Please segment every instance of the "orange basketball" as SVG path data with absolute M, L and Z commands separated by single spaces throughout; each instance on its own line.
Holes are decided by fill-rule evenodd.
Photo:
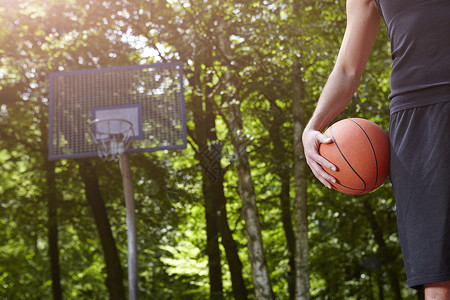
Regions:
M 324 134 L 332 138 L 333 142 L 329 144 L 321 144 L 319 150 L 320 154 L 337 167 L 337 171 L 332 171 L 326 168 L 323 169 L 331 175 L 336 178 L 337 183 L 332 183 L 333 188 L 343 193 L 356 195 L 371 192 L 377 188 L 384 182 L 388 175 L 390 154 L 388 137 L 382 128 L 370 121 L 360 118 L 349 118 L 337 122 L 327 129 Z

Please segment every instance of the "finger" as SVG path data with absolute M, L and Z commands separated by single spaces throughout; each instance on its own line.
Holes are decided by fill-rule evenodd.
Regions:
M 318 164 L 322 167 L 326 168 L 333 171 L 337 171 L 337 167 L 322 156 L 318 154 L 316 154 L 312 156 L 312 159 Z
M 336 180 L 333 178 L 329 180 L 328 181 L 326 177 L 324 177 L 320 176 L 319 174 L 315 174 L 316 177 L 319 181 L 320 182 L 326 187 L 329 189 L 333 189 L 332 182 Z
M 320 169 L 317 169 L 316 172 L 316 177 L 323 183 L 325 182 L 327 186 L 329 186 L 330 188 L 331 183 L 336 183 L 336 179 L 331 175 L 326 172 L 320 167 Z
M 319 179 L 318 177 L 318 179 L 325 187 L 329 189 L 333 189 L 333 186 L 330 184 L 331 183 L 323 179 Z
M 336 179 L 331 175 L 329 173 L 325 172 L 321 165 L 313 161 L 312 162 L 308 162 L 315 177 L 323 184 L 330 189 L 332 187 L 331 183 L 336 183 Z

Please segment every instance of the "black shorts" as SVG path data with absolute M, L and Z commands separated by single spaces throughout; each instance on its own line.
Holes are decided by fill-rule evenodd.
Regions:
M 446 102 L 399 111 L 391 115 L 390 125 L 391 159 L 390 173 L 396 202 L 397 223 L 405 268 L 409 286 L 419 288 L 425 284 L 450 280 L 450 113 L 450 102 Z

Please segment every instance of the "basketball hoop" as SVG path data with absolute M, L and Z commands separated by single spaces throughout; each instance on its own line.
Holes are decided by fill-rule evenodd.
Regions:
M 132 140 L 131 138 L 134 136 L 133 125 L 130 121 L 123 119 L 106 119 L 100 120 L 96 119 L 89 124 L 89 131 L 90 135 L 97 147 L 99 156 L 105 160 L 112 161 L 117 161 L 129 146 Z
M 138 274 L 135 205 L 131 172 L 126 152 L 148 152 L 160 150 L 170 150 L 186 148 L 187 143 L 182 62 L 156 64 L 81 70 L 49 73 L 49 145 L 48 154 L 49 160 L 92 157 L 98 155 L 107 161 L 119 161 L 125 199 L 128 249 L 128 278 L 129 300 L 136 300 L 138 295 Z

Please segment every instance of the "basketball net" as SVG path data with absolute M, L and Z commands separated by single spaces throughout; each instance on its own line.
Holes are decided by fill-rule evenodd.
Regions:
M 89 125 L 89 133 L 97 148 L 99 156 L 103 159 L 109 161 L 117 161 L 130 145 L 134 135 L 133 126 L 130 121 L 123 119 L 106 119 L 102 120 L 94 120 Z

